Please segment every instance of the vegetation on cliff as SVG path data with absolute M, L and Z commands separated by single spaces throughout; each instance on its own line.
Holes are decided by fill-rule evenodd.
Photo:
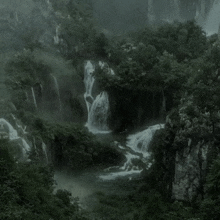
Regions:
M 157 132 L 151 144 L 152 155 L 155 162 L 151 168 L 143 173 L 144 177 L 142 183 L 131 182 L 140 188 L 124 196 L 111 196 L 99 195 L 99 200 L 103 204 L 95 210 L 104 218 L 107 212 L 110 219 L 219 219 L 219 170 L 220 116 L 219 112 L 220 98 L 220 64 L 219 60 L 220 50 L 219 41 L 216 35 L 207 37 L 201 28 L 193 21 L 182 23 L 177 22 L 152 29 L 146 28 L 137 32 L 109 39 L 94 26 L 90 9 L 84 4 L 77 2 L 52 0 L 52 5 L 57 13 L 57 19 L 60 25 L 57 29 L 57 44 L 48 50 L 39 45 L 38 38 L 33 44 L 23 43 L 26 49 L 20 52 L 15 56 L 11 56 L 6 66 L 7 83 L 11 96 L 11 100 L 15 106 L 12 111 L 24 124 L 28 124 L 29 136 L 35 137 L 36 141 L 44 141 L 49 147 L 52 156 L 51 161 L 55 167 L 64 167 L 75 171 L 98 166 L 102 168 L 111 165 L 119 164 L 125 158 L 108 144 L 100 144 L 83 126 L 85 119 L 83 112 L 85 107 L 82 103 L 83 97 L 82 81 L 83 75 L 82 64 L 85 59 L 101 59 L 106 62 L 103 68 L 97 66 L 94 75 L 101 89 L 108 91 L 111 109 L 110 126 L 116 131 L 128 131 L 154 121 L 166 121 L 166 127 Z M 71 201 L 70 194 L 65 191 L 59 191 L 53 195 L 53 173 L 48 166 L 39 165 L 37 150 L 33 150 L 30 155 L 32 162 L 17 164 L 7 151 L 8 142 L 1 142 L 0 150 L 1 176 L 1 192 L 0 219 L 81 219 L 78 211 L 78 205 Z M 209 158 L 204 172 L 209 174 L 203 180 L 196 197 L 186 202 L 172 201 L 172 190 L 175 171 L 175 158 L 177 153 L 183 151 L 188 147 L 194 148 L 199 143 L 208 145 L 208 152 Z M 80 88 L 80 93 L 69 89 L 63 91 L 63 108 L 70 108 L 71 110 L 62 114 L 58 103 L 60 99 L 54 79 L 62 76 L 66 77 L 64 82 L 75 79 L 74 89 Z M 36 91 L 36 96 L 39 106 L 35 105 L 33 91 Z M 42 95 L 42 88 L 45 88 L 45 96 Z M 113 69 L 115 74 L 111 72 L 109 66 Z M 29 39 L 28 33 L 25 39 Z

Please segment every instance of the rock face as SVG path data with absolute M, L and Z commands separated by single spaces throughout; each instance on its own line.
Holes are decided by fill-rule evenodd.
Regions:
M 204 180 L 206 172 L 207 164 L 207 156 L 209 145 L 204 143 L 200 142 L 195 146 L 191 147 L 191 139 L 189 139 L 188 146 L 183 149 L 183 150 L 176 153 L 175 164 L 175 174 L 173 184 L 172 195 L 174 199 L 179 200 L 192 201 L 193 197 L 201 193 L 201 185 Z
M 213 124 L 212 124 L 209 112 L 203 111 L 197 107 L 193 101 L 193 97 L 187 97 L 186 99 L 182 99 L 176 115 L 172 119 L 167 117 L 167 125 L 171 127 L 175 130 L 175 136 L 174 140 L 172 144 L 172 149 L 175 153 L 174 155 L 173 162 L 175 167 L 173 175 L 172 186 L 172 195 L 173 199 L 187 201 L 191 201 L 199 195 L 203 196 L 203 187 L 205 180 L 208 167 L 213 158 L 210 156 L 212 153 L 216 154 L 215 150 L 214 142 L 215 144 L 213 129 Z M 217 155 L 213 155 L 214 157 Z

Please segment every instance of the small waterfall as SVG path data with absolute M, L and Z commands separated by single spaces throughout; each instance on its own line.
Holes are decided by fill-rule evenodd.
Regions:
M 51 74 L 52 78 L 53 76 L 55 86 L 58 99 L 59 103 L 59 109 L 61 112 L 62 108 L 60 95 L 59 88 L 59 86 L 57 80 L 57 78 Z
M 96 98 L 93 102 L 90 109 L 88 116 L 88 121 L 86 125 L 89 129 L 90 130 L 94 132 L 92 133 L 99 133 L 101 130 L 102 132 L 107 131 L 108 133 L 107 119 L 109 111 L 109 107 L 108 94 L 105 92 L 101 92 Z
M 8 137 L 9 141 L 15 142 L 19 150 L 22 151 L 22 159 L 27 159 L 27 154 L 30 150 L 30 147 L 24 138 L 18 136 L 18 134 L 17 130 L 15 130 L 11 124 L 4 119 L 2 118 L 0 118 L 0 139 L 3 138 L 3 139 Z
M 109 105 L 108 94 L 104 91 L 102 92 L 94 99 L 92 95 L 92 91 L 95 80 L 92 74 L 95 70 L 91 62 L 89 61 L 88 61 L 85 66 L 84 82 L 86 90 L 84 97 L 86 103 L 88 114 L 88 119 L 86 125 L 91 132 L 94 133 L 106 133 L 110 132 L 107 125 L 107 120 L 109 112 Z
M 162 124 L 157 124 L 153 126 L 151 126 L 145 130 L 132 135 L 129 135 L 127 139 L 127 146 L 129 147 L 136 152 L 141 153 L 142 153 L 144 158 L 149 158 L 150 154 L 148 151 L 148 147 L 156 130 L 163 128 L 164 128 L 164 125 Z
M 47 147 L 45 143 L 43 141 L 42 143 L 42 149 L 44 153 L 46 159 L 47 165 L 49 163 L 47 151 Z
M 17 131 L 15 130 L 11 124 L 4 119 L 2 118 L 0 118 L 0 127 L 3 131 L 3 129 L 8 130 L 9 139 L 11 140 L 15 140 L 19 138 L 18 135 Z
M 119 168 L 119 171 L 112 172 L 102 175 L 99 176 L 100 179 L 105 180 L 113 180 L 119 177 L 121 177 L 129 175 L 138 174 L 142 171 L 142 170 L 144 166 L 147 170 L 151 167 L 152 163 L 151 164 L 150 158 L 151 154 L 148 150 L 149 145 L 156 131 L 162 128 L 164 128 L 164 124 L 157 124 L 153 126 L 151 126 L 145 130 L 129 136 L 127 138 L 126 148 L 120 145 L 117 146 L 122 150 L 125 151 L 126 162 L 125 162 L 123 166 Z M 115 167 L 112 168 L 115 170 Z M 107 170 L 110 170 L 111 168 L 110 168 Z
M 92 90 L 95 80 L 93 76 L 92 75 L 94 71 L 94 68 L 90 61 L 88 61 L 85 67 L 84 80 L 85 87 L 86 91 L 84 95 L 85 102 L 86 102 L 88 114 L 90 110 L 90 108 L 91 106 L 94 99 L 93 100 L 92 94 Z
M 37 104 L 35 94 L 33 87 L 31 87 L 32 95 L 34 104 L 37 109 Z
M 135 171 L 139 170 L 138 167 L 134 166 L 132 162 L 132 160 L 137 159 L 139 159 L 139 156 L 137 155 L 135 155 L 129 152 L 126 152 L 125 157 L 126 155 L 126 161 L 122 167 L 120 169 L 124 171 Z
M 22 140 L 23 147 L 26 152 L 26 153 L 30 151 L 30 147 L 27 143 L 23 137 Z

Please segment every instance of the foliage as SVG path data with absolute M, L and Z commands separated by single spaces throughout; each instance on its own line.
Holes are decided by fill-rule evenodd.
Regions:
M 50 121 L 31 115 L 27 118 L 27 114 L 23 120 L 27 120 L 32 131 L 31 136 L 38 137 L 42 139 L 50 145 L 50 150 L 53 157 L 53 163 L 55 167 L 65 167 L 75 171 L 78 171 L 97 166 L 105 167 L 119 164 L 124 158 L 122 154 L 108 144 L 103 144 L 97 141 L 95 136 L 89 132 L 85 127 L 77 124 L 69 123 L 55 123 L 54 121 Z
M 53 177 L 53 173 L 50 167 L 40 165 L 29 162 L 25 163 L 15 163 L 14 159 L 8 160 L 5 155 L 9 155 L 7 148 L 9 143 L 1 141 L 0 146 L 1 152 L 0 156 L 1 170 L 1 179 L 0 190 L 1 194 L 0 205 L 0 218 L 9 220 L 20 219 L 83 219 L 79 213 L 78 205 L 72 202 L 70 193 L 60 190 L 55 195 L 53 192 L 53 188 L 54 182 Z

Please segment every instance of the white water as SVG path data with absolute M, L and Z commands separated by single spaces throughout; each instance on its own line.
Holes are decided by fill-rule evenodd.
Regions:
M 37 109 L 37 104 L 35 94 L 33 87 L 31 87 L 32 95 L 34 104 Z
M 59 103 L 59 109 L 61 112 L 62 108 L 61 99 L 60 97 L 59 86 L 57 80 L 57 78 L 51 74 L 51 76 L 52 76 L 54 80 L 54 84 L 55 86 L 58 99 Z
M 0 118 L 0 127 L 5 126 L 9 129 L 9 138 L 10 140 L 14 140 L 19 138 L 18 135 L 17 131 L 15 130 L 11 124 L 4 119 L 2 118 Z
M 107 124 L 107 119 L 109 110 L 109 106 L 108 95 L 106 92 L 101 92 L 96 98 L 93 102 L 90 109 L 88 116 L 88 121 L 86 125 L 90 131 L 91 131 L 94 133 L 98 133 L 109 132 L 109 130 Z
M 90 108 L 94 99 L 93 99 L 92 95 L 92 91 L 93 85 L 95 81 L 94 77 L 92 75 L 94 71 L 93 65 L 92 65 L 90 61 L 88 61 L 85 67 L 84 80 L 84 81 L 86 92 L 84 93 L 84 97 L 87 107 L 88 115 L 90 111 Z M 89 97 L 91 100 L 92 101 L 88 101 Z
M 15 130 L 11 124 L 4 119 L 2 118 L 0 118 L 0 127 L 1 129 L 5 129 L 6 134 L 8 131 L 8 137 L 10 141 L 16 141 L 18 146 L 21 147 L 22 153 L 23 153 L 22 157 L 25 158 L 27 157 L 27 153 L 30 151 L 30 147 L 27 142 L 26 142 L 24 138 L 18 136 L 18 134 L 17 130 Z
M 129 135 L 127 139 L 128 140 L 126 145 L 135 151 L 135 152 L 142 153 L 144 158 L 148 158 L 150 155 L 150 153 L 148 151 L 148 147 L 151 140 L 155 132 L 159 129 L 164 128 L 164 125 L 162 124 L 158 124 L 151 126 L 147 129 L 141 132 L 135 133 L 137 134 Z
M 85 86 L 86 90 L 84 94 L 84 98 L 86 103 L 88 113 L 88 117 L 86 125 L 88 127 L 89 131 L 95 134 L 100 133 L 110 133 L 109 129 L 107 125 L 107 121 L 109 112 L 109 105 L 108 94 L 104 91 L 102 92 L 94 98 L 92 95 L 92 91 L 95 80 L 93 76 L 95 69 L 90 61 L 88 61 L 85 66 L 84 81 Z M 101 62 L 99 62 L 99 65 L 101 65 Z
M 30 151 L 30 147 L 25 140 L 26 139 L 21 138 L 22 140 L 23 148 L 25 149 L 26 153 Z
M 143 170 L 138 165 L 134 165 L 133 161 L 135 160 L 140 162 L 141 163 L 146 165 L 146 169 L 150 168 L 152 164 L 150 160 L 151 153 L 150 153 L 148 148 L 151 141 L 156 131 L 162 128 L 164 128 L 164 124 L 157 124 L 147 128 L 147 129 L 141 132 L 131 135 L 128 136 L 127 139 L 126 147 L 118 146 L 120 149 L 124 149 L 126 151 L 125 155 L 126 157 L 126 161 L 123 166 L 119 168 L 119 171 L 112 172 L 105 174 L 99 176 L 100 179 L 105 180 L 113 180 L 119 177 L 122 177 L 130 175 L 131 176 L 137 174 L 141 174 L 139 173 Z M 115 169 L 115 166 L 114 168 L 111 169 Z

